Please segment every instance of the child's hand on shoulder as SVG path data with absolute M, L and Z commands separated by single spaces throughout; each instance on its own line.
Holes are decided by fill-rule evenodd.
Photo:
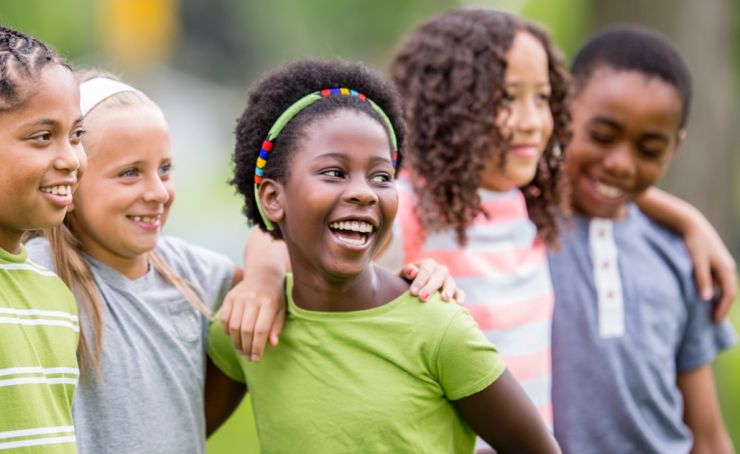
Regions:
M 422 259 L 415 262 L 409 263 L 402 268 L 399 274 L 401 277 L 411 284 L 409 290 L 412 295 L 416 296 L 422 301 L 427 301 L 431 295 L 440 290 L 442 300 L 447 301 L 455 300 L 458 304 L 464 304 L 464 294 L 463 290 L 458 288 L 447 267 L 438 263 L 431 259 Z
M 259 361 L 263 354 L 268 340 L 273 347 L 277 346 L 279 337 L 284 324 L 286 312 L 286 305 L 282 278 L 276 278 L 272 284 L 264 280 L 244 279 L 234 286 L 225 297 L 220 316 L 220 320 L 224 330 L 231 338 L 237 350 L 252 361 Z

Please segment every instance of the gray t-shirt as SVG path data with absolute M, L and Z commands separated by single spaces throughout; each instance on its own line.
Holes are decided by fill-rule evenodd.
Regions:
M 205 453 L 205 430 L 203 396 L 205 376 L 207 319 L 193 308 L 176 288 L 167 282 L 151 267 L 146 275 L 133 281 L 95 259 L 87 257 L 102 298 L 104 323 L 102 360 L 100 364 L 100 380 L 87 373 L 88 382 L 82 379 L 75 395 L 73 413 L 78 439 L 78 449 L 81 454 Z M 201 299 L 215 313 L 232 283 L 234 264 L 224 256 L 170 237 L 162 237 L 155 249 L 177 274 L 202 289 Z M 53 269 L 54 265 L 45 239 L 34 239 L 26 245 L 30 256 L 36 262 Z M 89 327 L 89 321 L 81 312 L 80 317 L 83 327 Z
M 683 422 L 683 398 L 676 384 L 676 375 L 710 363 L 718 353 L 735 342 L 735 335 L 728 324 L 714 325 L 711 319 L 712 305 L 698 298 L 692 275 L 692 265 L 681 238 L 647 219 L 634 205 L 630 205 L 627 219 L 607 224 L 608 229 L 595 231 L 615 247 L 595 247 L 594 221 L 574 216 L 572 231 L 565 226 L 560 250 L 548 253 L 556 300 L 553 324 L 553 397 L 555 434 L 565 453 L 688 453 L 692 446 L 692 435 Z M 613 283 L 607 277 L 610 268 L 617 271 L 617 288 L 608 289 Z M 611 267 L 609 256 L 615 252 L 616 260 Z M 610 298 L 619 300 L 619 304 L 609 304 Z

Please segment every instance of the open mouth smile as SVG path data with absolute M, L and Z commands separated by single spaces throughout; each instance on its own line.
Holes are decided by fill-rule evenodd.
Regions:
M 161 215 L 128 215 L 127 218 L 132 221 L 138 226 L 143 229 L 147 231 L 159 231 Z
M 328 224 L 334 238 L 340 242 L 352 247 L 362 248 L 368 244 L 370 239 L 376 231 L 376 227 L 368 222 L 359 220 L 348 220 L 344 221 L 339 221 Z
M 66 206 L 72 203 L 72 185 L 68 184 L 63 184 L 59 185 L 44 186 L 39 188 L 40 191 L 45 194 L 46 197 L 54 203 L 61 206 Z

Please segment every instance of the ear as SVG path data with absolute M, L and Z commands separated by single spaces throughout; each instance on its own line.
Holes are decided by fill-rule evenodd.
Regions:
M 687 131 L 685 128 L 681 128 L 678 132 L 677 138 L 676 149 L 678 149 L 687 137 Z
M 265 216 L 272 222 L 277 224 L 284 219 L 284 189 L 282 185 L 276 181 L 271 179 L 264 179 L 259 186 L 258 195 Z

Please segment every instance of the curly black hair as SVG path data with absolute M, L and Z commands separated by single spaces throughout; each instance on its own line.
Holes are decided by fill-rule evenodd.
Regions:
M 20 88 L 22 81 L 36 77 L 47 64 L 58 63 L 71 70 L 67 63 L 47 45 L 31 36 L 6 27 L 0 26 L 0 112 L 12 109 L 22 102 Z
M 656 77 L 675 87 L 682 100 L 682 113 L 680 127 L 685 127 L 690 109 L 692 94 L 691 74 L 686 64 L 677 50 L 666 37 L 651 29 L 633 25 L 621 25 L 607 28 L 600 31 L 587 42 L 578 52 L 571 65 L 571 74 L 573 75 L 575 96 L 586 85 L 592 74 L 597 68 L 606 67 L 619 71 L 636 71 L 647 76 Z
M 568 212 L 567 187 L 565 180 L 562 151 L 570 138 L 569 76 L 562 57 L 545 31 L 539 27 L 507 13 L 492 10 L 461 9 L 443 13 L 417 28 L 401 45 L 391 65 L 392 77 L 402 95 L 405 118 L 409 128 L 408 160 L 418 201 L 418 212 L 422 223 L 428 231 L 454 229 L 461 245 L 467 243 L 466 231 L 477 215 L 495 216 L 482 208 L 478 193 L 481 172 L 493 153 L 504 153 L 502 163 L 506 158 L 508 142 L 495 123 L 499 111 L 506 108 L 502 102 L 507 65 L 506 56 L 517 33 L 525 30 L 541 43 L 547 54 L 551 94 L 549 104 L 554 122 L 554 129 L 532 182 L 523 188 L 530 217 L 549 246 L 557 246 L 559 214 Z
M 266 229 L 255 202 L 254 187 L 254 170 L 261 145 L 277 118 L 290 106 L 305 95 L 327 88 L 349 88 L 365 95 L 382 109 L 390 121 L 396 135 L 399 169 L 402 161 L 405 138 L 405 129 L 397 93 L 392 85 L 379 74 L 361 63 L 352 63 L 341 60 L 317 60 L 307 59 L 295 62 L 270 73 L 250 89 L 246 108 L 237 121 L 235 150 L 233 155 L 234 175 L 230 181 L 245 198 L 244 213 L 250 223 Z M 368 103 L 351 96 L 329 96 L 305 108 L 290 121 L 273 142 L 273 147 L 264 171 L 264 177 L 283 182 L 287 180 L 291 154 L 311 122 L 343 109 L 351 109 L 365 113 L 385 127 L 384 121 Z M 281 238 L 279 229 L 271 232 L 275 238 Z

